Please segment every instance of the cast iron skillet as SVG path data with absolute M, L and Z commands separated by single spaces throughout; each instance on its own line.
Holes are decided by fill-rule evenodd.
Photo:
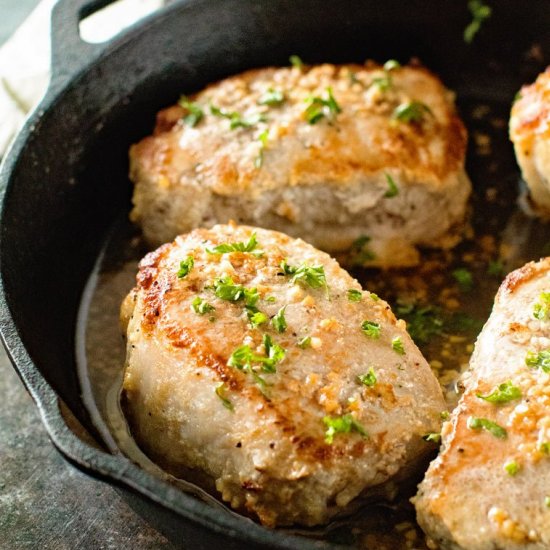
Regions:
M 550 8 L 548 0 L 500 0 L 492 2 L 494 13 L 470 47 L 463 42 L 462 33 L 470 19 L 465 0 L 341 0 L 334 2 L 307 0 L 192 0 L 175 3 L 107 44 L 89 45 L 79 40 L 78 21 L 110 2 L 106 0 L 60 0 L 53 12 L 53 75 L 47 95 L 18 137 L 4 161 L 0 174 L 2 206 L 0 232 L 0 331 L 18 373 L 40 409 L 42 419 L 55 445 L 67 458 L 88 471 L 128 489 L 159 505 L 147 517 L 171 527 L 172 537 L 192 548 L 213 548 L 222 544 L 228 548 L 327 548 L 331 546 L 271 531 L 247 520 L 223 514 L 142 471 L 123 456 L 108 455 L 82 403 L 76 376 L 74 345 L 75 322 L 82 290 L 108 229 L 120 212 L 129 209 L 130 188 L 127 177 L 127 146 L 150 132 L 156 111 L 175 101 L 181 91 L 189 93 L 216 79 L 251 67 L 286 64 L 290 54 L 298 54 L 309 62 L 333 62 L 419 58 L 463 98 L 508 103 L 522 83 L 531 81 L 550 57 Z

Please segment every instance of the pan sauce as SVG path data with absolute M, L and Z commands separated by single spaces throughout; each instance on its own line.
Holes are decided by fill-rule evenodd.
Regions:
M 466 369 L 476 336 L 490 312 L 494 295 L 505 274 L 528 261 L 550 254 L 550 227 L 527 217 L 516 208 L 518 172 L 507 136 L 509 105 L 485 104 L 463 101 L 459 106 L 470 133 L 467 169 L 474 184 L 472 224 L 467 240 L 451 252 L 424 251 L 421 265 L 416 268 L 383 272 L 371 269 L 353 269 L 352 273 L 366 289 L 378 293 L 393 305 L 395 313 L 408 321 L 421 349 L 445 388 L 449 408 L 458 401 L 461 374 Z M 229 513 L 234 513 L 212 496 L 192 483 L 172 478 L 150 461 L 139 449 L 129 433 L 119 405 L 119 398 L 125 351 L 118 320 L 120 302 L 133 285 L 138 262 L 146 251 L 137 233 L 125 220 L 115 225 L 89 281 L 82 303 L 77 331 L 77 353 L 79 373 L 84 401 L 107 444 L 114 453 L 122 452 L 145 469 L 176 484 L 182 489 Z M 424 537 L 414 519 L 414 511 L 408 500 L 420 478 L 416 477 L 401 490 L 394 504 L 367 504 L 351 518 L 336 521 L 323 528 L 290 530 L 294 533 L 359 547 L 394 550 L 427 548 Z M 191 471 L 187 479 L 203 483 Z

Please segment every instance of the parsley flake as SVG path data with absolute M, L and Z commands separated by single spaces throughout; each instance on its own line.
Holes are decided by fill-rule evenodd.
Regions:
M 257 103 L 260 105 L 275 106 L 279 106 L 285 102 L 285 96 L 282 91 L 273 89 L 274 88 L 270 88 L 258 99 Z
M 304 112 L 304 115 L 307 122 L 312 125 L 316 123 L 323 118 L 333 120 L 342 110 L 333 95 L 332 88 L 327 86 L 326 93 L 326 97 L 324 98 L 317 96 L 313 96 L 307 99 L 308 105 Z
M 224 243 L 216 246 L 212 249 L 206 248 L 206 252 L 211 255 L 218 254 L 222 254 L 236 252 L 249 253 L 255 251 L 255 255 L 261 255 L 264 253 L 261 251 L 256 249 L 258 245 L 256 235 L 254 232 L 246 243 L 241 242 L 229 243 Z
M 202 315 L 209 313 L 215 310 L 215 307 L 210 304 L 202 299 L 202 298 L 198 296 L 193 299 L 191 306 L 195 313 Z
M 188 256 L 186 259 L 181 261 L 180 264 L 179 269 L 177 273 L 177 277 L 181 279 L 186 277 L 194 267 L 194 259 L 192 256 Z
M 388 189 L 383 196 L 386 198 L 392 198 L 398 195 L 399 194 L 399 190 L 394 180 L 390 174 L 386 173 L 385 172 L 386 181 L 387 179 Z
M 550 319 L 550 292 L 541 292 L 539 296 L 538 301 L 534 304 L 533 309 L 533 318 L 544 321 Z
M 287 325 L 285 317 L 285 311 L 287 306 L 283 306 L 272 319 L 271 322 L 273 326 L 279 333 L 283 333 L 286 329 Z
M 507 439 L 507 430 L 496 423 L 488 419 L 484 418 L 474 417 L 470 416 L 467 421 L 467 427 L 472 430 L 485 430 L 492 434 L 495 437 L 501 439 Z
M 350 260 L 353 265 L 357 266 L 361 266 L 375 259 L 375 254 L 370 250 L 369 245 L 371 238 L 366 235 L 362 235 L 355 240 L 352 244 L 350 248 Z
M 348 300 L 352 302 L 360 302 L 362 299 L 363 294 L 361 291 L 354 289 L 348 289 L 347 294 Z
M 544 503 L 547 508 L 550 508 L 550 496 L 545 496 Z
M 228 360 L 227 365 L 252 374 L 256 382 L 265 387 L 266 383 L 264 379 L 257 374 L 258 369 L 265 373 L 276 373 L 276 365 L 284 359 L 286 353 L 285 349 L 273 342 L 269 335 L 264 334 L 263 341 L 266 356 L 259 355 L 252 350 L 249 345 L 243 345 L 234 350 Z
M 497 386 L 490 394 L 484 396 L 480 393 L 476 393 L 477 397 L 493 404 L 504 404 L 522 397 L 521 391 L 518 387 L 514 386 L 510 380 L 509 380 Z
M 515 460 L 511 460 L 507 462 L 506 462 L 503 467 L 506 472 L 511 476 L 515 476 L 520 470 L 520 466 Z
M 380 324 L 369 320 L 366 320 L 362 323 L 361 328 L 365 335 L 372 339 L 376 339 L 380 338 L 381 330 Z
M 461 291 L 467 292 L 471 290 L 473 286 L 473 275 L 468 269 L 464 268 L 457 268 L 452 273 L 453 278 L 456 280 Z
M 444 322 L 439 312 L 431 306 L 420 307 L 413 303 L 407 303 L 402 301 L 398 301 L 396 307 L 396 314 L 407 322 L 407 330 L 414 342 L 419 345 L 429 343 L 434 336 L 438 336 L 442 334 Z
M 421 437 L 427 442 L 440 443 L 441 439 L 441 434 L 439 433 L 434 432 L 430 432 Z
M 246 309 L 248 318 L 252 327 L 256 328 L 262 324 L 266 323 L 268 320 L 268 316 L 253 306 L 247 306 Z
M 449 420 L 450 416 L 450 415 L 449 411 L 443 411 L 440 413 L 440 417 L 442 421 L 445 421 Z
M 391 343 L 392 347 L 393 350 L 400 355 L 404 355 L 405 351 L 403 343 L 401 337 L 397 336 L 392 339 Z
M 492 260 L 488 262 L 487 270 L 487 274 L 494 277 L 498 278 L 502 278 L 506 273 L 505 268 L 501 260 Z
M 339 417 L 324 416 L 323 421 L 327 428 L 325 434 L 325 442 L 328 444 L 332 444 L 334 440 L 334 436 L 339 433 L 349 433 L 354 431 L 362 435 L 363 437 L 368 438 L 368 434 L 362 425 L 355 420 L 351 414 L 346 414 Z
M 328 289 L 324 270 L 324 266 L 310 266 L 306 264 L 302 264 L 300 267 L 290 266 L 284 259 L 281 263 L 280 267 L 284 275 L 291 275 L 291 283 L 296 284 L 300 284 L 303 286 L 308 286 L 314 289 L 323 287 L 323 288 Z
M 188 97 L 184 95 L 179 97 L 178 103 L 182 108 L 186 110 L 187 114 L 183 117 L 183 121 L 188 125 L 192 127 L 196 126 L 204 117 L 204 113 L 201 107 L 196 103 L 190 101 Z
M 300 69 L 298 70 L 302 71 L 305 65 L 301 58 L 297 55 L 290 55 L 289 60 L 290 64 L 295 68 Z
M 223 300 L 236 302 L 242 300 L 244 300 L 246 306 L 255 306 L 259 298 L 259 295 L 256 288 L 252 288 L 248 289 L 241 285 L 235 284 L 231 277 L 227 276 L 216 280 L 213 287 L 215 295 L 219 298 Z
M 550 455 L 550 442 L 544 442 L 539 445 L 539 451 L 547 455 Z
M 528 351 L 526 355 L 525 361 L 526 365 L 532 368 L 539 368 L 546 373 L 550 373 L 550 349 L 546 349 L 538 352 Z
M 249 128 L 267 120 L 263 114 L 254 114 L 247 118 L 244 118 L 240 113 L 227 111 L 213 105 L 210 105 L 210 111 L 212 115 L 222 118 L 227 118 L 230 122 L 230 129 L 232 130 L 238 128 Z
M 468 3 L 468 8 L 473 18 L 464 31 L 463 37 L 465 42 L 469 44 L 472 43 L 473 39 L 480 29 L 483 22 L 491 16 L 492 10 L 490 6 L 484 4 L 482 0 L 470 0 Z
M 433 113 L 426 104 L 418 101 L 411 101 L 409 102 L 400 104 L 395 109 L 392 115 L 393 118 L 401 122 L 408 123 L 419 123 L 423 121 L 426 115 Z
M 306 336 L 304 337 L 298 341 L 297 345 L 302 349 L 306 349 L 310 347 L 311 347 L 311 336 Z
M 401 68 L 401 64 L 396 60 L 395 59 L 391 59 L 385 62 L 383 67 L 385 72 L 390 72 L 393 70 Z
M 265 150 L 266 149 L 269 136 L 269 132 L 267 129 L 259 134 L 258 139 L 260 143 L 259 150 L 258 154 L 254 162 L 254 166 L 259 169 L 263 166 Z
M 234 411 L 234 407 L 232 403 L 225 395 L 226 387 L 224 383 L 222 383 L 217 386 L 216 387 L 215 392 L 218 397 L 221 401 L 224 407 L 231 411 Z
M 366 374 L 357 376 L 357 380 L 362 384 L 369 387 L 373 387 L 377 382 L 377 378 L 374 370 L 371 366 Z

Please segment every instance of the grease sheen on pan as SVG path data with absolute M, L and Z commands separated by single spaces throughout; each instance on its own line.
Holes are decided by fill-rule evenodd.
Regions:
M 530 205 L 535 213 L 546 218 L 550 218 L 550 67 L 540 74 L 535 82 L 522 88 L 512 108 L 510 122 L 510 137 L 514 144 L 516 158 L 521 169 L 523 178 L 528 185 L 531 201 Z
M 127 328 L 127 360 L 124 381 L 124 410 L 137 443 L 161 466 L 178 477 L 190 467 L 211 477 L 219 494 L 236 509 L 258 517 L 264 525 L 319 524 L 355 506 L 358 497 L 393 492 L 395 480 L 422 463 L 432 446 L 421 438 L 426 432 L 439 432 L 441 412 L 445 407 L 440 386 L 423 357 L 406 332 L 404 322 L 396 320 L 387 303 L 366 291 L 330 257 L 305 243 L 277 232 L 241 226 L 221 225 L 208 229 L 198 229 L 151 253 L 141 262 L 136 286 L 123 304 L 122 317 Z M 249 243 L 255 231 L 258 244 L 252 251 L 215 254 L 206 251 L 225 243 Z M 220 280 L 227 282 L 247 288 L 247 296 L 228 301 L 218 296 Z M 245 345 L 256 357 L 250 368 L 235 365 L 230 358 Z M 191 257 L 195 260 L 192 268 L 182 279 L 177 277 L 181 262 Z M 262 369 L 262 359 L 269 355 L 268 345 L 278 357 L 268 369 Z M 300 277 L 299 267 L 316 268 L 317 278 Z M 266 316 L 265 320 L 254 329 L 250 317 L 256 310 Z M 327 285 L 315 283 L 323 272 Z M 197 311 L 198 297 L 206 306 Z
M 134 188 L 132 219 L 141 225 L 147 239 L 156 246 L 194 228 L 233 220 L 285 232 L 330 252 L 346 250 L 359 236 L 370 236 L 371 266 L 413 265 L 420 260 L 415 246 L 450 248 L 459 241 L 471 186 L 464 169 L 467 133 L 455 109 L 453 95 L 430 71 L 416 65 L 386 70 L 376 64 L 335 66 L 328 64 L 302 68 L 268 68 L 252 70 L 211 85 L 191 98 L 204 115 L 193 126 L 184 120 L 190 110 L 175 105 L 159 113 L 154 133 L 130 149 L 130 164 Z M 312 100 L 329 102 L 329 87 L 337 106 L 319 105 L 323 115 L 310 125 L 306 111 Z M 283 100 L 264 104 L 274 92 Z M 415 116 L 411 117 L 403 109 L 412 103 Z M 388 175 L 396 183 L 396 189 L 389 186 Z
M 550 546 L 550 257 L 536 263 L 532 262 L 508 275 L 498 292 L 492 314 L 477 341 L 463 395 L 449 422 L 444 423 L 442 435 L 442 449 L 437 459 L 433 461 L 419 489 L 415 504 L 419 523 L 426 533 L 444 549 L 463 550 L 548 550 Z

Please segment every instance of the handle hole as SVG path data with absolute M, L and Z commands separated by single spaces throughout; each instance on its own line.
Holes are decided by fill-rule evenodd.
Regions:
M 166 3 L 162 0 L 118 0 L 105 7 L 93 12 L 80 21 L 79 26 L 79 31 L 81 39 L 87 43 L 96 44 L 107 42 L 126 28 L 142 18 L 160 9 Z

